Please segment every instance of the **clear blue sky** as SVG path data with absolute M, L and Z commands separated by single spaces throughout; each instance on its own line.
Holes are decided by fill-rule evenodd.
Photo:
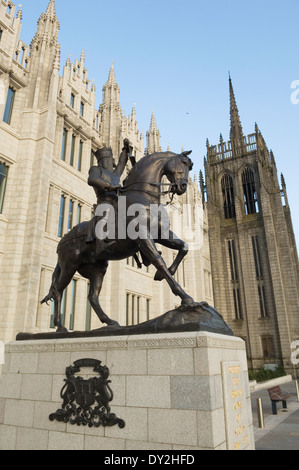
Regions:
M 228 70 L 231 73 L 244 133 L 249 134 L 254 132 L 254 126 L 257 121 L 269 148 L 274 152 L 279 174 L 283 171 L 286 181 L 294 228 L 298 247 L 299 233 L 298 173 L 299 167 L 299 106 L 291 103 L 291 83 L 299 78 L 299 37 L 298 30 L 299 0 L 225 0 L 115 0 L 111 2 L 96 0 L 56 0 L 56 10 L 61 26 L 59 37 L 62 66 L 70 54 L 72 61 L 79 58 L 84 48 L 89 78 L 95 80 L 98 107 L 102 99 L 102 86 L 106 82 L 112 61 L 121 93 L 120 100 L 122 108 L 128 116 L 136 102 L 136 116 L 140 131 L 144 133 L 149 129 L 151 114 L 154 109 L 164 151 L 169 144 L 172 151 L 192 150 L 197 174 L 203 167 L 203 158 L 206 153 L 206 138 L 213 144 L 218 144 L 220 132 L 225 140 L 229 140 L 229 107 Z M 23 25 L 21 38 L 29 45 L 36 30 L 37 19 L 48 4 L 48 0 L 23 0 Z

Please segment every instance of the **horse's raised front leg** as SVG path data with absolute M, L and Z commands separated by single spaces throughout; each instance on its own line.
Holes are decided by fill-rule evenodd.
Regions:
M 182 261 L 186 256 L 188 254 L 189 248 L 188 244 L 182 240 L 178 239 L 178 238 L 171 230 L 169 233 L 169 238 L 165 239 L 161 239 L 157 240 L 159 244 L 166 247 L 170 249 L 177 250 L 178 254 L 173 263 L 168 269 L 172 276 L 175 274 L 179 266 Z M 161 272 L 162 271 L 157 271 L 155 277 L 155 281 L 161 281 L 164 277 Z
M 166 264 L 161 255 L 158 251 L 153 240 L 149 237 L 146 239 L 142 239 L 138 240 L 138 244 L 141 252 L 145 253 L 144 254 L 158 270 L 168 283 L 174 295 L 179 296 L 182 300 L 182 305 L 193 305 L 194 301 L 182 288 L 175 280 L 172 275 L 167 268 Z

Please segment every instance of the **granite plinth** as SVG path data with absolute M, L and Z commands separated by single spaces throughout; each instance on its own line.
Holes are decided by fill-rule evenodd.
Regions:
M 249 449 L 254 449 L 253 429 L 245 344 L 240 338 L 206 332 L 185 332 L 124 336 L 21 341 L 6 344 L 5 361 L 0 379 L 0 449 L 5 450 L 109 450 L 178 451 Z M 113 391 L 113 399 L 110 404 L 112 413 L 125 421 L 125 427 L 79 427 L 66 422 L 50 421 L 49 416 L 62 406 L 61 392 L 67 367 L 84 358 L 96 359 L 109 368 L 109 385 Z M 92 369 L 89 374 L 94 375 Z

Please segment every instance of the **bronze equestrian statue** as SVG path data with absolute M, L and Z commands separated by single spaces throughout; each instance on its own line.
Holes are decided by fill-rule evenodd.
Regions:
M 181 298 L 183 307 L 195 305 L 193 299 L 187 294 L 173 277 L 179 265 L 188 252 L 188 245 L 180 239 L 169 229 L 167 237 L 161 235 L 165 232 L 164 219 L 150 209 L 159 205 L 163 194 L 182 195 L 186 192 L 190 173 L 193 164 L 189 156 L 192 152 L 185 152 L 177 154 L 171 152 L 157 153 L 144 157 L 135 164 L 121 187 L 119 183 L 121 175 L 129 158 L 129 145 L 127 139 L 118 165 L 114 168 L 112 153 L 106 149 L 98 154 L 99 167 L 92 167 L 89 176 L 89 184 L 95 188 L 98 204 L 97 209 L 101 209 L 103 203 L 109 203 L 115 216 L 116 233 L 114 237 L 103 239 L 94 236 L 98 222 L 103 222 L 107 216 L 102 214 L 90 222 L 84 222 L 78 225 L 62 238 L 58 246 L 58 262 L 53 275 L 52 284 L 48 295 L 42 302 L 54 301 L 54 324 L 58 332 L 66 332 L 61 320 L 61 303 L 63 291 L 67 288 L 76 272 L 90 280 L 90 290 L 88 298 L 92 307 L 102 323 L 109 325 L 119 325 L 116 321 L 110 319 L 100 306 L 99 299 L 103 281 L 110 260 L 122 260 L 140 254 L 143 261 L 148 267 L 151 263 L 157 269 L 156 280 L 166 279 L 173 293 Z M 126 230 L 135 220 L 134 205 L 144 208 L 142 219 L 139 223 L 142 228 L 142 236 L 135 237 L 119 236 L 119 220 L 123 217 Z M 172 265 L 168 269 L 156 245 L 156 243 L 179 252 Z M 156 224 L 158 229 L 154 238 L 151 231 L 151 224 Z M 124 206 L 120 215 L 117 202 L 121 199 Z M 161 183 L 164 176 L 169 180 L 169 184 Z M 164 186 L 168 187 L 168 191 L 163 191 Z

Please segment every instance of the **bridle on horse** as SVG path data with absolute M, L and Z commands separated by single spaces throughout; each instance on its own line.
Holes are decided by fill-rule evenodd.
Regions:
M 170 204 L 173 200 L 175 194 L 172 190 L 172 189 L 175 185 L 175 183 L 163 183 L 143 182 L 134 182 L 121 188 L 119 188 L 119 193 L 130 191 L 143 192 L 152 196 L 159 197 L 159 203 L 161 196 L 168 195 L 170 195 L 170 201 L 166 202 L 166 206 Z M 137 184 L 139 185 L 143 185 L 145 184 L 159 188 L 165 186 L 169 187 L 167 191 L 162 191 L 156 192 L 143 189 L 139 188 L 133 189 L 130 187 Z

